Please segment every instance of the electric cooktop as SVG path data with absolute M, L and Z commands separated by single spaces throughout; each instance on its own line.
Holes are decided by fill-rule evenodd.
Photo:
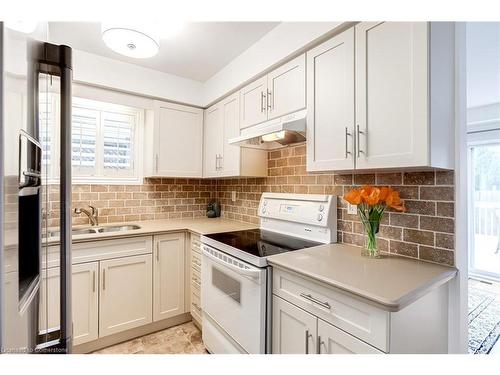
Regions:
M 206 237 L 256 257 L 265 257 L 285 252 L 308 248 L 311 247 L 321 245 L 322 243 L 307 240 L 260 229 L 247 230 L 210 234 L 204 235 Z

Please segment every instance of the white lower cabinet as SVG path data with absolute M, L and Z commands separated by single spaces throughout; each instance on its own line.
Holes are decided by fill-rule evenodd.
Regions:
M 272 351 L 275 354 L 351 354 L 355 353 L 362 354 L 382 354 L 382 352 L 349 334 L 318 318 L 314 315 L 288 302 L 277 296 L 273 296 L 273 328 Z
M 151 254 L 148 254 L 100 261 L 99 323 L 99 336 L 102 337 L 140 326 L 152 322 L 152 266 Z
M 195 234 L 191 234 L 190 243 L 190 252 L 189 250 L 190 258 L 189 266 L 190 282 L 190 312 L 193 319 L 200 328 L 202 325 L 201 292 L 201 261 L 200 236 Z
M 155 254 L 153 270 L 154 281 L 153 288 L 153 320 L 156 321 L 172 317 L 181 314 L 185 312 L 185 233 L 173 233 L 154 237 L 155 249 Z
M 317 320 L 318 326 L 318 332 L 317 345 L 319 345 L 318 354 L 382 354 L 384 353 L 360 340 L 330 324 L 320 319 Z
M 273 354 L 307 354 L 316 352 L 317 324 L 317 318 L 311 314 L 276 296 L 273 296 L 273 325 L 272 350 Z
M 429 354 L 448 353 L 448 285 L 443 285 L 397 311 L 389 311 L 351 293 L 332 287 L 321 282 L 290 270 L 273 267 L 273 290 L 272 353 L 333 354 L 345 354 L 349 353 L 366 354 Z
M 98 293 L 97 288 L 98 266 L 98 262 L 72 265 L 72 305 L 73 327 L 73 345 L 79 345 L 94 340 L 98 338 Z M 59 303 L 60 277 L 60 271 L 59 267 L 47 269 L 42 271 L 42 279 L 40 291 L 40 303 L 39 326 L 41 332 L 51 332 L 59 329 L 60 315 Z

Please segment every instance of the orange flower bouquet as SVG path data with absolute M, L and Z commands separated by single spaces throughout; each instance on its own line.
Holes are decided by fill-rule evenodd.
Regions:
M 357 206 L 357 211 L 363 225 L 366 236 L 365 245 L 362 254 L 374 258 L 379 258 L 380 254 L 378 248 L 376 235 L 379 232 L 380 222 L 386 209 L 391 208 L 398 211 L 405 211 L 404 202 L 402 201 L 398 192 L 389 187 L 375 187 L 368 185 L 357 189 L 353 189 L 344 195 L 344 199 L 351 204 Z

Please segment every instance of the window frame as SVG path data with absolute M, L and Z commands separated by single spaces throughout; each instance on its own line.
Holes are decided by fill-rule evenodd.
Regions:
M 89 184 L 128 185 L 138 185 L 143 183 L 143 144 L 145 113 L 145 109 L 77 97 L 72 97 L 72 108 L 79 108 L 83 110 L 99 112 L 98 121 L 96 128 L 96 164 L 94 173 L 87 175 L 78 175 L 72 168 L 72 184 L 76 185 Z M 105 175 L 104 160 L 104 120 L 106 117 L 104 113 L 132 116 L 134 119 L 134 124 L 132 150 L 133 156 L 133 172 L 131 176 L 122 176 L 118 175 L 108 176 Z M 57 183 L 58 177 L 52 164 L 48 184 Z M 59 160 L 59 147 L 51 147 L 51 161 L 55 160 Z M 59 139 L 59 127 L 54 125 L 52 133 L 53 139 Z M 57 113 L 55 118 L 59 118 L 59 113 Z

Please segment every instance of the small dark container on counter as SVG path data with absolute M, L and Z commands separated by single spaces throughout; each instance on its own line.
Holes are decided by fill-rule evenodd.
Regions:
M 216 201 L 212 201 L 207 205 L 207 209 L 206 214 L 208 218 L 213 218 L 220 217 L 221 213 L 221 211 L 220 204 Z

